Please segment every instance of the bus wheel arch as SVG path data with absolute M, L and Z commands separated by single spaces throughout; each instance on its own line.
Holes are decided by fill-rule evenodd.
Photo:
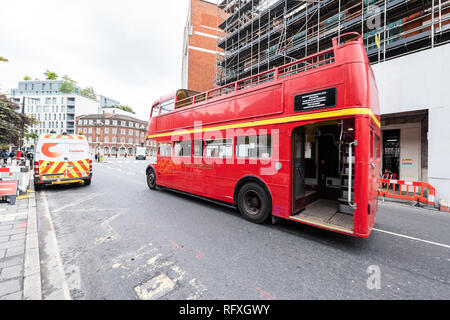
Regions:
M 260 179 L 254 176 L 247 176 L 240 179 L 236 185 L 234 193 L 234 203 L 241 213 L 244 218 L 255 223 L 261 223 L 267 220 L 272 214 L 272 200 L 270 191 L 266 184 Z M 251 203 L 252 199 L 248 199 L 253 197 L 253 203 L 262 211 L 258 213 L 258 209 L 252 207 L 252 205 L 248 206 L 243 201 Z

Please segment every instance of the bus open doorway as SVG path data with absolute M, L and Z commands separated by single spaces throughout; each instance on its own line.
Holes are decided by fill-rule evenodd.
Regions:
M 355 141 L 355 122 L 353 118 L 318 122 L 295 128 L 292 135 L 292 152 L 293 156 L 292 181 L 292 212 L 291 219 L 347 233 L 353 233 L 353 190 L 355 155 L 354 145 L 350 145 Z M 349 176 L 349 150 L 352 146 L 352 170 Z M 348 202 L 349 180 L 351 196 Z

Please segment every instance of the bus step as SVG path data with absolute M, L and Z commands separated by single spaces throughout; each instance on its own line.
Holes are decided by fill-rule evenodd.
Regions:
M 351 206 L 347 204 L 339 203 L 338 209 L 339 207 L 339 212 L 346 214 L 353 215 L 353 210 L 355 210 Z

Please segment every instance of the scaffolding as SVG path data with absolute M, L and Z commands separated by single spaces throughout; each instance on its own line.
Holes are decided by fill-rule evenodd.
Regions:
M 367 53 L 371 63 L 378 63 L 402 55 L 447 43 L 450 39 L 450 1 L 438 0 L 421 1 L 415 0 L 359 0 L 355 1 L 331 0 L 220 0 L 217 7 L 218 27 L 217 50 L 215 80 L 216 85 L 221 86 L 299 59 L 331 47 L 331 39 L 343 33 L 355 31 L 363 36 Z

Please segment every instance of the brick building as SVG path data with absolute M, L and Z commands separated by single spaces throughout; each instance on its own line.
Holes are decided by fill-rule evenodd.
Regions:
M 182 66 L 182 88 L 201 92 L 209 90 L 216 86 L 214 77 L 215 73 L 216 54 L 221 54 L 221 50 L 218 52 L 216 48 L 218 17 L 216 4 L 203 0 L 190 0 L 187 20 L 184 35 L 183 55 Z
M 136 147 L 140 147 L 143 142 L 148 148 L 148 145 L 145 140 L 148 126 L 148 122 L 134 118 L 130 116 L 119 114 L 112 114 L 107 113 L 103 114 L 95 114 L 83 115 L 76 118 L 76 132 L 86 136 L 93 151 L 98 152 L 106 157 L 110 156 L 115 157 L 135 156 Z

